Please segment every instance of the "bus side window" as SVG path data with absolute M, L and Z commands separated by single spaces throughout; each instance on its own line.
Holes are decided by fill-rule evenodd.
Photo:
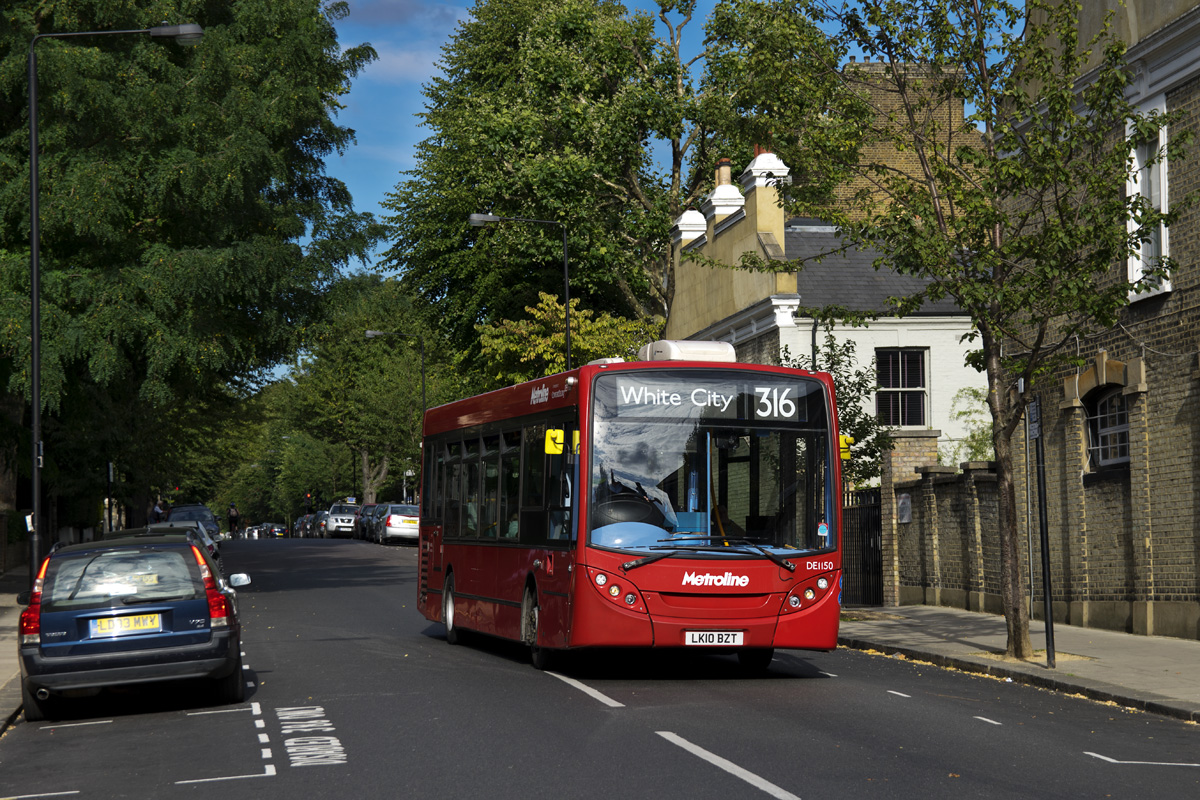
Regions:
M 479 440 L 473 437 L 464 441 L 463 472 L 463 488 L 462 492 L 463 506 L 463 513 L 461 535 L 465 537 L 478 537 L 480 518 L 480 489 L 481 469 Z
M 547 520 L 544 503 L 545 497 L 545 423 L 525 427 L 522 451 L 522 466 L 521 503 L 519 515 L 520 540 L 524 543 L 540 543 L 546 541 L 547 529 Z
M 482 478 L 483 482 L 481 502 L 481 537 L 495 540 L 499 535 L 500 472 L 500 438 L 498 434 L 483 436 L 482 469 Z
M 460 532 L 460 525 L 462 473 L 461 453 L 462 447 L 460 442 L 452 442 L 447 445 L 447 460 L 445 478 L 446 502 L 444 509 L 445 536 L 450 537 L 457 537 Z
M 504 432 L 502 439 L 504 449 L 501 456 L 500 495 L 500 539 L 516 539 L 518 535 L 518 514 L 520 503 L 520 457 L 521 431 Z

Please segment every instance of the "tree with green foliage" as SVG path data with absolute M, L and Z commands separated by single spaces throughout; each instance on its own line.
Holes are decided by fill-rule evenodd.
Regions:
M 851 459 L 843 462 L 843 479 L 847 484 L 859 485 L 878 480 L 882 469 L 882 454 L 893 447 L 888 426 L 881 423 L 874 411 L 873 397 L 878 385 L 874 360 L 868 368 L 859 367 L 856 357 L 856 344 L 851 338 L 840 342 L 833 334 L 831 326 L 826 324 L 824 343 L 818 347 L 816 358 L 802 354 L 793 357 L 788 348 L 784 348 L 779 362 L 783 366 L 800 369 L 819 370 L 830 373 L 834 382 L 840 433 L 852 437 Z
M 252 0 L 231 4 L 186 0 L 180 3 L 14 0 L 6 4 L 0 35 L 0 330 L 0 391 L 21 397 L 29 392 L 29 148 L 26 55 L 34 36 L 51 32 L 144 29 L 170 19 L 199 23 L 205 31 L 199 47 L 183 48 L 136 35 L 38 41 L 43 398 L 47 413 L 47 492 L 62 495 L 67 472 L 95 489 L 108 459 L 126 467 L 130 480 L 144 487 L 161 477 L 162 463 L 142 464 L 142 452 L 171 444 L 170 428 L 178 410 L 246 388 L 302 342 L 307 325 L 319 313 L 321 292 L 347 264 L 368 254 L 379 232 L 369 215 L 356 213 L 344 183 L 326 174 L 324 159 L 349 147 L 355 134 L 334 120 L 350 81 L 375 55 L 369 45 L 342 48 L 333 23 L 347 12 L 347 3 L 318 0 Z M 8 437 L 2 444 L 10 453 L 21 443 Z
M 389 473 L 419 473 L 422 429 L 421 342 L 425 344 L 426 402 L 432 407 L 459 389 L 454 377 L 441 367 L 440 343 L 418 324 L 409 298 L 400 283 L 373 275 L 358 275 L 341 281 L 328 293 L 329 317 L 314 330 L 310 347 L 292 374 L 295 386 L 289 391 L 285 412 L 288 425 L 336 446 L 347 447 L 355 453 L 364 501 L 373 503 L 379 489 L 388 483 Z M 366 339 L 367 329 L 407 335 Z
M 565 338 L 565 307 L 555 296 L 542 292 L 538 306 L 525 308 L 529 319 L 505 320 L 478 327 L 486 374 L 498 387 L 522 382 L 564 371 L 566 367 Z M 632 320 L 578 308 L 578 300 L 571 299 L 571 327 L 572 361 L 575 365 L 602 358 L 621 358 L 635 360 L 640 347 L 658 338 L 662 327 L 661 320 Z
M 1027 591 L 1019 565 L 1012 440 L 1038 379 L 1073 358 L 1074 336 L 1110 327 L 1131 294 L 1153 286 L 1169 265 L 1163 261 L 1137 281 L 1127 278 L 1125 263 L 1187 204 L 1174 204 L 1166 215 L 1124 187 L 1133 179 L 1131 148 L 1149 144 L 1153 160 L 1180 157 L 1188 135 L 1174 135 L 1164 148 L 1158 148 L 1158 132 L 1170 117 L 1141 114 L 1124 99 L 1130 76 L 1123 43 L 1115 39 L 1108 24 L 1093 41 L 1078 41 L 1079 2 L 1030 0 L 1023 6 L 1005 0 L 953 0 L 916 4 L 901 0 L 870 0 L 839 6 L 817 0 L 803 0 L 780 9 L 838 27 L 841 41 L 866 56 L 867 65 L 845 67 L 845 94 L 870 105 L 880 91 L 892 97 L 895 110 L 860 128 L 859 152 L 876 156 L 849 158 L 832 147 L 827 159 L 850 174 L 853 191 L 816 212 L 837 225 L 848 242 L 880 251 L 879 265 L 929 279 L 927 289 L 902 301 L 898 310 L 907 314 L 928 299 L 950 298 L 971 315 L 975 325 L 973 365 L 986 371 L 992 440 L 997 462 L 1002 603 L 1008 630 L 1008 656 L 1029 658 Z M 761 88 L 745 102 L 769 124 L 774 108 Z M 948 99 L 964 100 L 969 114 L 960 127 L 942 109 Z M 800 190 L 784 188 L 792 209 L 814 210 Z M 1027 13 L 1030 20 L 1023 33 L 1014 33 Z
M 695 0 L 659 0 L 657 17 L 606 0 L 478 0 L 443 51 L 442 72 L 427 85 L 424 122 L 431 135 L 418 147 L 418 164 L 387 199 L 394 242 L 386 260 L 429 306 L 456 349 L 477 353 L 477 326 L 519 319 L 524 308 L 537 306 L 539 291 L 560 294 L 562 249 L 557 228 L 511 222 L 473 233 L 466 220 L 474 211 L 563 223 L 568 233 L 571 293 L 583 307 L 629 319 L 666 318 L 676 289 L 668 232 L 683 211 L 698 204 L 712 185 L 712 167 L 720 155 L 748 163 L 754 136 L 723 131 L 738 121 L 721 86 L 704 90 L 692 74 L 708 53 L 687 54 L 682 40 L 695 12 Z M 800 96 L 795 100 L 811 112 L 813 108 Z
M 974 461 L 978 462 L 994 460 L 994 448 L 992 442 L 992 429 L 990 415 L 988 410 L 986 389 L 974 387 L 965 387 L 957 392 L 951 401 L 951 417 L 963 425 L 966 433 L 963 438 L 954 442 L 943 451 L 939 450 L 939 461 L 956 466 L 964 462 Z

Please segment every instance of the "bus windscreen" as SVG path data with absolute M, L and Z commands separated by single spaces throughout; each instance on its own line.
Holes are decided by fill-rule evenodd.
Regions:
M 636 551 L 752 547 L 786 552 L 811 551 L 834 547 L 828 522 L 833 516 L 830 465 L 830 423 L 823 384 L 804 377 L 731 370 L 711 373 L 667 369 L 598 375 L 594 385 L 590 456 L 589 541 L 594 546 Z

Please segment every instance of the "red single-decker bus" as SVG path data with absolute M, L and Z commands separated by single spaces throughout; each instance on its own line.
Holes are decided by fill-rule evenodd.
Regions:
M 419 608 L 425 617 L 445 623 L 448 642 L 455 643 L 462 628 L 526 643 L 540 669 L 557 650 L 595 647 L 672 647 L 734 652 L 748 669 L 766 668 L 776 648 L 830 650 L 836 647 L 840 604 L 841 463 L 833 383 L 829 374 L 735 362 L 731 344 L 663 341 L 644 346 L 639 362 L 608 360 L 429 410 L 425 416 L 420 534 Z

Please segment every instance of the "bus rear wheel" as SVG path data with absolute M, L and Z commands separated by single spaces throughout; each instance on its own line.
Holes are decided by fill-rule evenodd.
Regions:
M 459 643 L 460 639 L 458 628 L 454 625 L 454 579 L 452 574 L 446 578 L 443 590 L 443 619 L 446 629 L 446 640 L 448 644 L 455 645 Z
M 525 592 L 522 605 L 522 641 L 530 647 L 531 661 L 536 670 L 545 670 L 550 667 L 551 659 L 551 651 L 538 645 L 539 606 L 537 602 L 536 593 L 532 586 L 527 586 Z

